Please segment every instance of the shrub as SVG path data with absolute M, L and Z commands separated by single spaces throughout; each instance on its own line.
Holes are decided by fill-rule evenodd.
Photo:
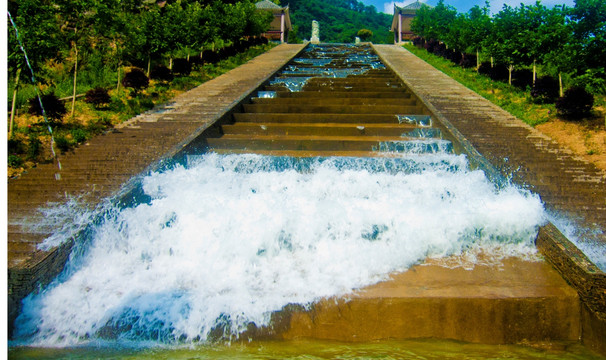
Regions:
M 10 167 L 17 168 L 22 166 L 23 165 L 23 161 L 19 156 L 12 154 L 7 157 L 8 166 Z
M 86 141 L 88 136 L 87 137 L 87 133 L 82 129 L 74 129 L 70 131 L 72 137 L 76 143 L 82 143 Z
M 594 102 L 594 97 L 583 88 L 581 87 L 571 87 L 564 92 L 564 96 L 556 100 L 556 110 L 562 115 L 573 118 L 578 118 L 588 114 L 593 106 Z
M 533 74 L 530 69 L 521 69 L 519 70 L 514 70 L 512 73 L 512 85 L 519 88 L 524 90 L 528 87 L 533 87 L 532 80 Z
M 424 46 L 426 50 L 430 53 L 435 53 L 435 50 L 439 44 L 439 43 L 437 40 L 431 39 L 427 41 Z
M 173 60 L 173 68 L 172 70 L 174 74 L 183 75 L 188 75 L 190 74 L 192 69 L 191 65 L 187 59 L 180 58 Z
M 357 36 L 363 41 L 368 41 L 373 36 L 373 32 L 371 30 L 365 29 L 361 29 L 357 32 Z
M 27 158 L 31 160 L 33 160 L 37 158 L 41 151 L 42 144 L 36 134 L 30 134 L 29 137 L 29 144 L 27 152 Z
M 492 68 L 490 62 L 482 62 L 479 67 L 478 69 L 478 73 L 483 74 L 481 75 L 489 76 Z
M 142 70 L 137 68 L 133 68 L 132 70 L 126 73 L 122 81 L 123 86 L 126 87 L 132 88 L 136 95 L 140 90 L 149 86 L 149 79 Z
M 62 153 L 64 153 L 68 151 L 72 148 L 72 143 L 65 137 L 61 135 L 56 135 L 54 139 L 57 147 Z
M 453 50 L 447 50 L 446 57 L 447 59 L 456 64 L 458 64 L 461 62 L 463 54 L 462 56 L 461 52 Z
M 157 65 L 151 70 L 150 74 L 150 78 L 156 80 L 169 82 L 173 80 L 174 77 L 171 70 L 167 67 L 163 65 Z
M 489 76 L 492 80 L 497 81 L 505 82 L 508 81 L 509 77 L 509 72 L 508 67 L 502 64 L 497 64 L 492 67 L 490 71 Z
M 549 76 L 544 76 L 537 79 L 531 91 L 531 95 L 534 103 L 553 103 L 559 95 L 559 84 L 558 80 L 553 77 Z
M 41 98 L 45 113 L 49 121 L 60 121 L 67 112 L 65 105 L 54 93 L 50 93 L 41 96 Z M 40 103 L 38 97 L 34 97 L 29 100 L 30 109 L 29 107 L 29 113 L 33 115 L 43 115 L 42 108 L 40 107 Z
M 443 57 L 445 57 L 447 50 L 446 45 L 443 43 L 438 43 L 438 44 L 434 46 L 434 51 L 432 52 L 436 55 Z
M 464 68 L 472 68 L 476 67 L 477 63 L 477 56 L 474 54 L 464 53 L 466 54 L 463 54 L 461 59 L 459 63 L 460 66 Z
M 422 48 L 425 42 L 423 38 L 418 36 L 414 38 L 413 38 L 412 42 L 414 46 L 419 47 L 417 48 Z
M 113 126 L 110 119 L 106 117 L 102 117 L 94 121 L 90 121 L 87 126 L 86 129 L 89 133 L 96 134 L 100 134 L 102 133 Z
M 202 59 L 205 63 L 210 64 L 215 64 L 220 60 L 218 55 L 215 51 L 209 50 L 204 50 L 202 53 Z
M 106 105 L 110 103 L 111 99 L 106 89 L 99 87 L 90 90 L 86 92 L 84 101 L 87 103 L 92 104 L 97 108 L 102 105 Z
M 10 139 L 7 141 L 8 149 L 8 153 L 23 153 L 25 148 L 24 144 L 21 140 L 17 139 Z

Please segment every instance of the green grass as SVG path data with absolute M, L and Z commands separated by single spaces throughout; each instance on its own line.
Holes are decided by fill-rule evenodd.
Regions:
M 487 77 L 477 73 L 474 69 L 465 69 L 439 56 L 429 53 L 425 49 L 420 49 L 412 45 L 404 45 L 405 48 L 434 67 L 485 98 L 530 125 L 533 126 L 546 122 L 555 117 L 556 110 L 554 104 L 536 104 L 531 102 L 530 90 L 524 91 L 505 83 L 494 81 Z

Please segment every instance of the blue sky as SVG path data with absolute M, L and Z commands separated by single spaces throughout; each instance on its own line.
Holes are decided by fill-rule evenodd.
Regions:
M 484 6 L 486 0 L 444 0 L 446 4 L 454 7 L 461 13 L 467 12 L 472 7 L 475 5 Z M 519 6 L 522 2 L 526 5 L 531 5 L 536 3 L 536 0 L 490 0 L 490 8 L 492 13 L 496 13 L 500 11 L 504 4 L 514 7 Z M 380 0 L 358 0 L 367 5 L 373 5 L 380 11 L 393 14 L 393 7 L 394 1 Z M 549 7 L 562 4 L 570 7 L 574 7 L 574 0 L 544 0 L 540 2 L 545 6 Z M 394 2 L 399 6 L 407 5 L 417 0 L 398 0 Z M 420 0 L 420 1 L 428 4 L 434 6 L 437 4 L 438 0 Z

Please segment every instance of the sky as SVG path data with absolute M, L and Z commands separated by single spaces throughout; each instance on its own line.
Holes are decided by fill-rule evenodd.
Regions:
M 484 6 L 486 0 L 444 0 L 445 4 L 452 6 L 460 13 L 464 13 L 466 12 L 475 5 Z M 502 8 L 504 4 L 506 4 L 512 7 L 518 7 L 522 2 L 526 5 L 534 5 L 537 0 L 490 0 L 490 9 L 492 14 L 499 12 Z M 367 5 L 374 5 L 378 11 L 384 12 L 389 14 L 393 14 L 393 9 L 394 1 L 378 0 L 358 0 Z M 550 8 L 554 5 L 565 5 L 570 7 L 574 7 L 574 0 L 544 0 L 540 3 Z M 416 1 L 417 0 L 400 0 L 394 2 L 399 6 L 404 6 Z M 432 6 L 435 6 L 438 2 L 438 0 L 419 0 Z

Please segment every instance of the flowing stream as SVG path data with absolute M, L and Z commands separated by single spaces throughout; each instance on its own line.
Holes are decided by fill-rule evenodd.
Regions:
M 489 182 L 482 171 L 470 170 L 465 156 L 440 151 L 426 154 L 395 154 L 391 157 L 361 158 L 302 158 L 208 154 L 191 158 L 187 165 L 152 174 L 143 180 L 143 190 L 150 200 L 131 207 L 110 209 L 87 239 L 81 243 L 61 276 L 45 290 L 26 299 L 16 326 L 14 345 L 50 347 L 85 346 L 93 344 L 134 344 L 156 347 L 202 345 L 219 329 L 224 338 L 234 338 L 251 323 L 261 326 L 268 325 L 272 313 L 291 303 L 308 305 L 321 298 L 344 295 L 387 278 L 390 273 L 403 271 L 428 257 L 443 257 L 455 254 L 483 254 L 482 259 L 512 256 L 533 257 L 536 252 L 534 241 L 538 227 L 547 220 L 538 196 L 509 185 L 498 188 Z

